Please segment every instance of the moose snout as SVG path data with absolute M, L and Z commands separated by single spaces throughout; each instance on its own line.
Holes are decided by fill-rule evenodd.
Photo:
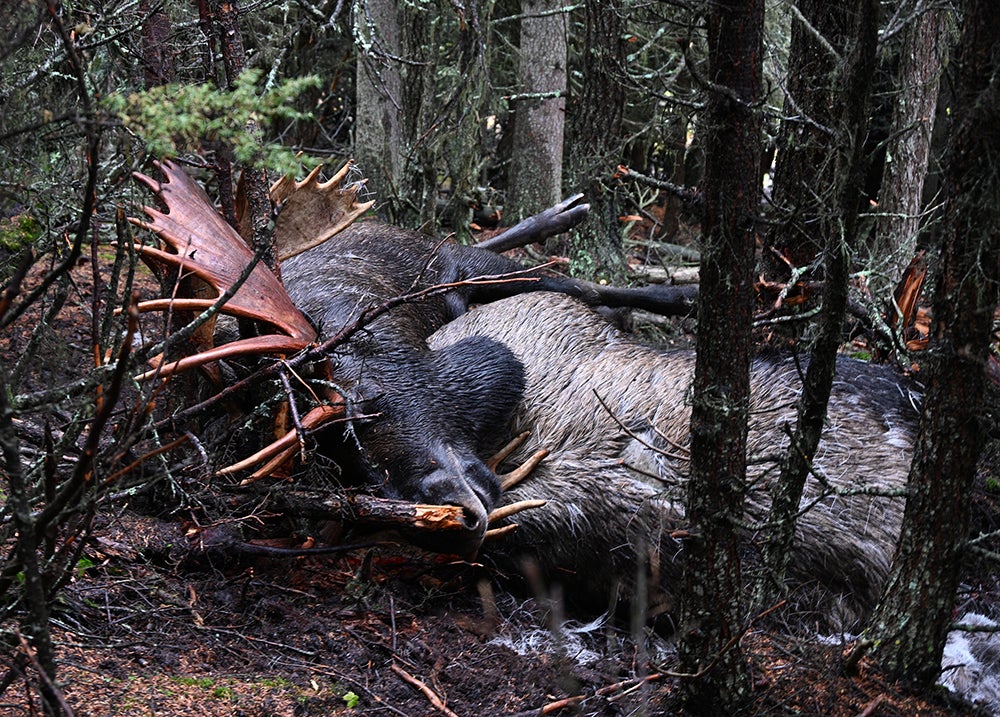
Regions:
M 452 552 L 464 555 L 474 555 L 481 544 L 488 525 L 490 511 L 499 502 L 500 492 L 499 483 L 494 473 L 479 459 L 461 460 L 452 455 L 452 459 L 440 465 L 421 480 L 419 501 L 431 504 L 455 506 L 462 509 L 462 528 L 441 541 L 444 552 Z

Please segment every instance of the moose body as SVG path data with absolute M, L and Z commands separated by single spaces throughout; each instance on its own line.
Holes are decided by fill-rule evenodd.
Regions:
M 509 348 L 487 337 L 469 337 L 448 346 L 430 349 L 426 340 L 433 332 L 464 313 L 469 305 L 540 290 L 566 293 L 592 305 L 642 307 L 666 312 L 689 308 L 691 295 L 671 287 L 616 288 L 529 271 L 513 260 L 485 249 L 436 240 L 424 234 L 374 222 L 359 222 L 323 243 L 282 263 L 282 277 L 291 299 L 328 337 L 358 321 L 364 310 L 440 285 L 454 286 L 398 305 L 377 318 L 335 350 L 334 373 L 371 420 L 361 420 L 333 440 L 333 454 L 344 467 L 355 472 L 384 495 L 419 502 L 462 506 L 468 530 L 465 542 L 474 551 L 483 535 L 489 511 L 498 504 L 500 483 L 483 459 L 495 450 L 523 389 L 522 367 Z M 567 208 L 572 200 L 548 211 L 575 223 L 586 215 L 586 204 Z
M 525 390 L 510 431 L 532 431 L 520 452 L 546 446 L 551 454 L 522 485 L 505 495 L 505 500 L 546 499 L 546 507 L 517 515 L 518 530 L 489 554 L 506 565 L 518 567 L 525 556 L 541 565 L 542 573 L 568 584 L 568 593 L 605 609 L 611 597 L 635 598 L 636 585 L 647 584 L 649 611 L 669 615 L 684 559 L 684 536 L 689 528 L 683 506 L 688 457 L 690 409 L 688 393 L 694 370 L 694 352 L 655 350 L 614 329 L 581 303 L 554 294 L 533 294 L 480 307 L 439 330 L 429 342 L 437 350 L 478 335 L 508 346 L 525 367 Z M 845 358 L 839 361 L 822 442 L 814 459 L 815 472 L 825 483 L 810 478 L 803 500 L 789 576 L 796 585 L 793 596 L 800 608 L 832 627 L 854 625 L 874 604 L 888 572 L 903 513 L 902 489 L 911 457 L 916 415 L 909 392 L 889 370 Z M 786 448 L 801 384 L 798 367 L 791 359 L 761 358 L 752 363 L 746 544 L 748 572 L 762 568 L 756 550 L 766 534 L 769 483 L 777 478 L 777 464 Z

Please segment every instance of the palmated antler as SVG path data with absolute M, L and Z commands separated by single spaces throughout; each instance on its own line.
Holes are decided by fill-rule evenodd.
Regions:
M 319 179 L 320 167 L 315 168 L 304 180 L 297 182 L 287 175 L 273 184 L 270 191 L 272 202 L 283 207 L 275 223 L 275 234 L 279 260 L 283 261 L 325 242 L 354 221 L 374 205 L 373 201 L 358 204 L 357 197 L 366 180 L 345 184 L 345 180 L 353 168 L 353 163 L 348 161 L 335 176 L 323 183 Z
M 202 188 L 175 164 L 166 160 L 154 164 L 166 177 L 163 183 L 137 172 L 134 176 L 158 195 L 167 207 L 167 214 L 144 206 L 149 221 L 132 219 L 133 223 L 155 232 L 173 251 L 146 246 L 137 247 L 143 257 L 149 264 L 171 267 L 196 276 L 213 288 L 218 296 L 214 298 L 159 299 L 141 303 L 140 312 L 167 309 L 202 311 L 212 306 L 217 298 L 234 286 L 254 256 L 247 244 L 218 212 Z M 271 195 L 276 204 L 283 205 L 275 226 L 275 238 L 280 259 L 285 259 L 324 242 L 349 225 L 372 206 L 373 202 L 357 203 L 357 196 L 364 182 L 344 184 L 353 164 L 349 162 L 328 182 L 319 181 L 320 166 L 300 183 L 285 176 L 272 186 Z M 316 339 L 316 331 L 295 306 L 280 282 L 266 266 L 258 263 L 245 281 L 220 310 L 224 313 L 269 324 L 277 333 L 239 340 L 185 358 L 159 370 L 159 375 L 169 375 L 188 368 L 239 355 L 292 353 L 303 349 Z M 139 378 L 146 378 L 156 372 L 148 372 Z
M 235 285 L 247 266 L 254 261 L 253 253 L 236 231 L 219 214 L 201 187 L 171 161 L 154 163 L 166 179 L 162 182 L 137 172 L 134 176 L 158 195 L 167 207 L 167 214 L 149 207 L 143 208 L 148 220 L 130 219 L 133 223 L 156 233 L 173 252 L 141 244 L 137 248 L 144 260 L 155 266 L 175 268 L 182 274 L 193 274 L 210 286 L 221 296 Z M 255 320 L 271 326 L 277 333 L 238 340 L 185 358 L 159 369 L 162 376 L 235 355 L 292 353 L 303 349 L 316 339 L 316 331 L 296 307 L 281 284 L 265 265 L 258 263 L 245 281 L 220 310 L 226 314 Z M 138 306 L 141 312 L 170 309 L 203 311 L 216 303 L 216 298 L 159 299 L 143 302 Z M 156 372 L 148 372 L 139 378 L 146 378 Z
M 168 310 L 204 311 L 214 305 L 221 296 L 236 289 L 219 311 L 233 316 L 253 320 L 271 327 L 274 333 L 242 339 L 205 350 L 140 375 L 140 380 L 156 375 L 168 376 L 183 370 L 239 355 L 278 355 L 298 352 L 316 341 L 316 331 L 295 305 L 276 276 L 264 264 L 256 263 L 240 287 L 236 285 L 255 258 L 245 240 L 220 215 L 202 188 L 172 161 L 154 163 L 164 176 L 162 182 L 137 172 L 134 177 L 158 195 L 167 209 L 166 213 L 144 206 L 148 220 L 131 219 L 134 223 L 156 233 L 171 251 L 143 245 L 136 247 L 145 261 L 153 266 L 174 268 L 183 276 L 194 275 L 215 292 L 215 297 L 159 299 L 140 303 L 139 311 Z M 328 182 L 319 181 L 319 167 L 300 183 L 286 177 L 273 184 L 271 191 L 274 202 L 283 206 L 274 230 L 281 260 L 324 242 L 346 227 L 373 204 L 356 202 L 363 181 L 343 186 L 352 164 L 348 163 Z M 301 438 L 294 429 L 250 458 L 222 471 L 229 472 L 266 462 L 253 477 L 270 473 L 292 456 Z M 344 414 L 342 401 L 333 400 L 335 405 L 318 406 L 304 416 L 299 424 L 303 431 L 313 431 Z

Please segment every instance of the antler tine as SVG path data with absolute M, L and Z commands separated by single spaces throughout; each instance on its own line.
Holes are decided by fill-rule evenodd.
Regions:
M 272 184 L 270 191 L 271 200 L 277 204 L 281 204 L 297 191 L 304 187 L 311 182 L 315 182 L 316 178 L 322 171 L 324 165 L 317 165 L 304 179 L 296 181 L 289 175 L 285 175 Z M 346 171 L 353 164 L 348 161 L 336 176 L 340 177 L 343 173 L 346 177 Z
M 288 354 L 297 352 L 309 345 L 301 340 L 277 334 L 272 334 L 238 340 L 169 362 L 138 375 L 135 380 L 144 381 L 155 376 L 166 377 L 194 367 L 221 360 L 243 355 L 280 354 Z
M 232 356 L 252 354 L 288 354 L 304 349 L 316 339 L 316 331 L 296 307 L 279 281 L 264 264 L 254 264 L 240 287 L 232 291 L 255 258 L 246 242 L 221 216 L 202 188 L 172 161 L 153 163 L 165 178 L 164 182 L 136 172 L 133 176 L 161 199 L 167 212 L 144 206 L 145 218 L 129 220 L 159 236 L 173 251 L 147 246 L 137 247 L 146 263 L 174 268 L 183 274 L 196 276 L 222 295 L 233 293 L 219 311 L 271 324 L 279 333 L 247 338 L 196 353 L 140 375 L 140 381 L 155 375 L 167 376 L 189 368 Z M 352 165 L 348 162 L 329 182 L 319 182 L 319 166 L 300 183 L 284 177 L 272 187 L 272 199 L 285 205 L 274 230 L 279 249 L 284 235 L 284 245 L 294 244 L 297 253 L 331 238 L 374 204 L 357 204 L 357 194 L 363 182 L 342 187 Z M 298 436 L 294 431 L 222 474 L 267 461 L 251 478 L 265 476 L 294 456 Z M 309 433 L 344 414 L 343 400 L 333 396 L 330 403 L 311 410 L 298 424 Z M 141 303 L 140 310 L 204 310 L 216 304 L 218 300 L 184 297 L 177 299 L 161 299 Z
M 242 481 L 241 485 L 247 485 L 264 477 L 294 455 L 300 440 L 297 429 L 293 428 L 286 434 L 254 454 L 238 462 L 217 471 L 215 475 L 224 476 L 267 462 L 266 464 Z M 314 408 L 302 417 L 300 424 L 305 431 L 312 432 L 333 421 L 344 417 L 347 408 L 342 400 L 332 405 L 325 405 Z
M 544 500 L 523 500 L 494 509 L 488 516 L 489 526 L 497 522 L 527 510 L 543 507 L 548 503 Z M 511 523 L 506 525 L 488 529 L 484 536 L 484 541 L 491 541 L 516 531 L 518 527 L 518 523 Z

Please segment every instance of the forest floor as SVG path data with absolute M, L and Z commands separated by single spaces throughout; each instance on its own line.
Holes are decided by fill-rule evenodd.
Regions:
M 563 612 L 552 603 L 489 588 L 491 575 L 485 568 L 416 555 L 399 557 L 368 550 L 333 558 L 268 559 L 222 567 L 173 566 L 154 557 L 156 547 L 185 542 L 181 526 L 127 514 L 102 518 L 87 554 L 93 564 L 68 587 L 55 612 L 61 672 L 67 700 L 81 717 L 167 715 L 433 715 L 658 715 L 678 712 L 679 680 L 667 674 L 677 668 L 669 641 L 643 631 L 638 638 L 614 623 L 585 626 L 573 621 L 549 629 L 553 615 Z M 947 699 L 943 691 L 935 698 L 918 697 L 887 681 L 866 662 L 854 678 L 839 674 L 848 648 L 751 628 L 741 642 L 752 663 L 754 702 L 747 715 L 956 715 L 974 713 Z M 30 714 L 10 690 L 0 700 L 2 714 Z
M 140 513 L 127 504 L 105 507 L 97 516 L 77 575 L 59 596 L 52 616 L 58 648 L 59 680 L 67 702 L 80 717 L 168 715 L 257 716 L 358 715 L 654 715 L 678 713 L 681 684 L 670 639 L 611 620 L 582 624 L 595 616 L 570 616 L 558 600 L 512 592 L 491 567 L 405 549 L 362 548 L 335 556 L 229 560 L 224 563 L 184 558 L 197 535 L 183 516 L 165 520 Z M 904 716 L 974 714 L 942 690 L 932 695 L 915 695 L 888 681 L 864 660 L 856 676 L 840 672 L 850 646 L 789 635 L 774 622 L 751 627 L 740 642 L 751 662 L 754 697 L 746 715 Z M 76 270 L 78 300 L 61 313 L 55 327 L 61 352 L 38 359 L 54 373 L 74 360 L 87 361 L 88 304 L 93 273 L 85 259 Z M 40 714 L 24 684 L 15 682 L 0 693 L 0 715 Z M 0 350 L 11 351 L 27 345 L 27 335 L 7 335 Z M 49 386 L 63 378 L 52 374 Z

